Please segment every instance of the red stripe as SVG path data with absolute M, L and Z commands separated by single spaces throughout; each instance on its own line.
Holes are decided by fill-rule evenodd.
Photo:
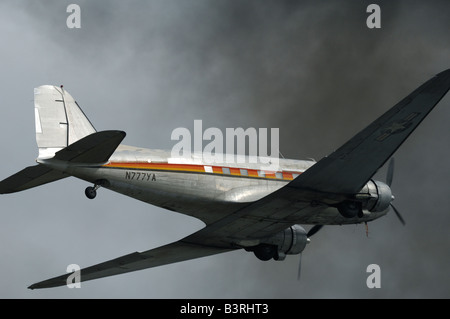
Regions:
M 205 172 L 204 165 L 190 164 L 179 164 L 159 163 L 137 162 L 111 162 L 103 166 L 105 167 L 119 168 L 140 169 L 148 169 L 163 170 L 180 171 L 201 172 Z M 282 173 L 283 180 L 293 180 L 293 174 L 301 174 L 301 172 L 285 171 L 280 171 L 278 173 Z M 258 175 L 258 170 L 252 169 L 244 168 L 247 172 L 249 177 L 254 177 L 265 178 Z M 236 176 L 245 176 L 240 174 L 240 168 L 230 167 L 226 167 L 230 169 L 230 174 Z M 263 171 L 266 178 L 275 179 L 280 179 L 275 176 L 276 171 Z M 217 166 L 212 166 L 213 173 L 219 174 L 223 174 L 222 168 L 225 167 Z

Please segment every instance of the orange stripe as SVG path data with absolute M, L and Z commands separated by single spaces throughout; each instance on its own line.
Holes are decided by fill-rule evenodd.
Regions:
M 287 179 L 292 180 L 293 178 L 293 177 L 292 173 L 284 172 L 283 173 L 283 179 Z
M 271 171 L 265 171 L 265 174 L 266 178 L 270 178 L 275 179 L 276 177 L 275 172 Z
M 240 175 L 240 169 L 238 168 L 231 168 L 230 166 L 229 170 L 230 168 L 230 174 L 233 175 Z
M 111 162 L 103 166 L 105 167 L 119 168 L 140 169 L 146 169 L 174 171 L 204 172 L 205 172 L 204 165 L 188 164 L 179 164 L 159 163 L 137 162 Z M 254 177 L 274 179 L 281 179 L 276 177 L 276 173 L 282 173 L 282 180 L 293 180 L 293 174 L 301 174 L 301 172 L 281 171 L 283 172 L 267 171 L 262 171 L 265 173 L 265 177 L 260 177 L 258 174 L 258 170 L 254 169 L 246 169 L 249 177 Z M 230 169 L 230 174 L 236 176 L 245 176 L 240 174 L 240 168 L 226 167 Z M 222 168 L 224 168 L 220 166 L 212 166 L 213 173 L 219 174 L 223 174 Z
M 213 167 L 213 173 L 223 174 L 222 169 L 222 167 L 214 166 Z
M 258 172 L 257 170 L 249 169 L 248 170 L 248 176 L 253 177 L 259 177 Z

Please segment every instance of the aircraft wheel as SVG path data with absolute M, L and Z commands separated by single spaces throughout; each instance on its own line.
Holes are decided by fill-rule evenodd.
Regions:
M 96 197 L 96 193 L 97 193 L 95 188 L 90 186 L 85 189 L 85 193 L 86 197 L 90 199 L 94 199 Z

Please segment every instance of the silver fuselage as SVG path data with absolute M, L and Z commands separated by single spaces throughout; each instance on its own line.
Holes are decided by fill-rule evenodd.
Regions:
M 194 155 L 190 158 L 172 158 L 168 151 L 139 148 L 130 146 L 120 145 L 106 164 L 93 166 L 80 164 L 60 163 L 53 160 L 38 162 L 62 171 L 68 174 L 153 205 L 198 218 L 207 224 L 217 221 L 240 208 L 260 199 L 284 186 L 310 167 L 316 163 L 314 161 L 279 159 L 278 169 L 274 171 L 265 171 L 261 169 L 261 164 L 249 163 L 211 163 L 205 164 L 200 157 Z M 335 207 L 325 207 L 316 213 L 314 218 L 302 219 L 300 215 L 296 223 L 311 224 L 320 223 L 326 220 L 328 224 L 349 224 L 373 220 L 387 213 L 371 213 L 361 219 L 343 218 Z

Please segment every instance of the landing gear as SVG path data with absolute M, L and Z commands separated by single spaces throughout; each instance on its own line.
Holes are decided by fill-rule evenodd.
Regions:
M 99 187 L 104 187 L 108 188 L 110 186 L 110 182 L 108 180 L 104 179 L 99 179 L 94 182 L 94 187 L 90 186 L 85 189 L 85 193 L 86 197 L 90 199 L 94 199 L 96 197 L 97 193 L 97 189 L 101 188 Z
M 95 198 L 97 194 L 97 189 L 101 186 L 96 184 L 94 187 L 92 187 L 90 186 L 85 189 L 85 193 L 86 197 L 90 199 L 94 199 Z

